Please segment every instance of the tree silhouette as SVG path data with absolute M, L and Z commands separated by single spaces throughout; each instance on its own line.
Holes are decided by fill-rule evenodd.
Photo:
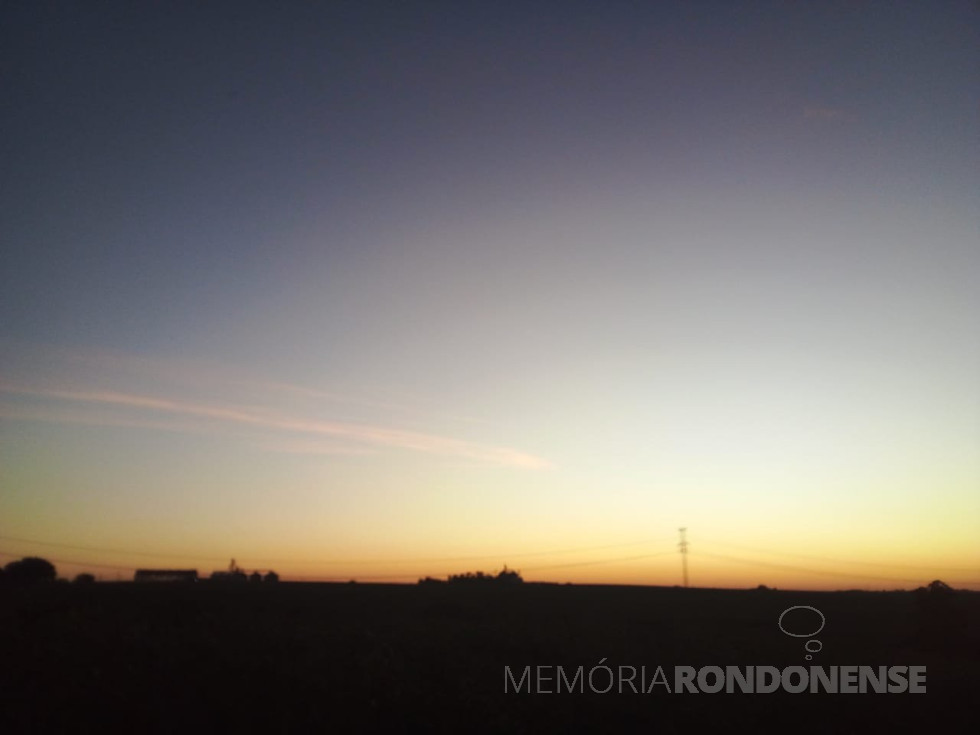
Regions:
M 523 582 L 521 575 L 516 571 L 508 569 L 505 565 L 503 570 L 495 576 L 491 574 L 485 574 L 481 571 L 452 575 L 449 576 L 448 583 L 453 584 L 515 584 Z
M 27 585 L 54 581 L 56 577 L 56 569 L 52 563 L 42 558 L 36 557 L 26 557 L 20 560 L 8 563 L 4 569 L 6 581 L 12 585 Z
M 946 583 L 940 580 L 935 580 L 928 585 L 929 593 L 933 595 L 947 595 L 952 593 L 953 589 Z

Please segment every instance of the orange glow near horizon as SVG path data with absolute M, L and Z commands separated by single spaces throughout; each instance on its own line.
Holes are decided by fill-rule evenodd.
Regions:
M 526 582 L 625 585 L 681 586 L 681 558 L 677 548 L 654 550 L 652 544 L 641 542 L 634 544 L 613 544 L 584 549 L 558 549 L 517 554 L 499 560 L 491 555 L 462 555 L 450 557 L 399 557 L 379 555 L 372 559 L 340 555 L 333 559 L 279 556 L 275 557 L 234 557 L 244 571 L 276 571 L 283 581 L 311 581 L 414 584 L 423 577 L 446 579 L 449 575 L 480 571 L 493 575 L 505 567 L 519 572 Z M 809 554 L 757 549 L 738 545 L 706 543 L 692 548 L 688 556 L 690 587 L 748 589 L 763 585 L 771 588 L 821 591 L 852 589 L 881 590 L 913 589 L 939 578 L 955 588 L 980 590 L 980 559 L 934 556 L 913 563 L 899 561 L 900 557 L 831 558 Z M 53 560 L 62 579 L 87 571 L 103 581 L 131 581 L 135 568 L 165 568 L 196 569 L 201 579 L 228 568 L 230 559 L 209 555 L 132 552 L 98 547 L 71 549 L 19 540 L 3 542 L 5 548 L 18 547 L 21 553 L 0 555 L 0 564 L 25 556 L 39 556 Z
M 94 2 L 63 16 L 42 3 L 11 3 L 4 58 L 6 186 L 0 205 L 0 560 L 49 556 L 63 573 L 126 579 L 142 567 L 191 567 L 204 576 L 237 563 L 293 579 L 415 582 L 419 577 L 515 569 L 529 582 L 681 585 L 678 527 L 687 527 L 691 586 L 791 589 L 913 589 L 936 580 L 980 590 L 980 173 L 977 14 L 961 3 L 910 3 L 893 13 L 867 3 L 785 3 L 761 13 L 720 2 L 704 13 L 687 3 L 561 3 L 553 13 L 532 3 L 452 3 L 451 12 L 401 3 L 393 14 L 357 3 L 240 3 L 230 23 L 216 3 L 194 3 L 187 15 L 155 2 L 122 14 Z

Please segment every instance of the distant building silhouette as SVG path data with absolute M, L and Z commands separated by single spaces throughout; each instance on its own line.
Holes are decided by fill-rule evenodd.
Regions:
M 197 570 L 150 569 L 140 569 L 135 572 L 134 582 L 162 582 L 166 583 L 179 582 L 195 582 L 199 579 Z
M 247 575 L 237 564 L 234 558 L 230 563 L 227 571 L 214 571 L 210 576 L 210 581 L 221 582 L 242 582 L 247 581 Z
M 270 570 L 264 574 L 256 569 L 250 576 L 237 565 L 236 561 L 232 559 L 227 571 L 213 571 L 207 581 L 222 583 L 233 583 L 250 581 L 254 583 L 267 582 L 277 582 L 279 578 L 275 572 Z M 200 579 L 197 570 L 153 569 L 140 569 L 135 572 L 134 582 L 157 582 L 161 583 L 186 582 L 195 582 Z

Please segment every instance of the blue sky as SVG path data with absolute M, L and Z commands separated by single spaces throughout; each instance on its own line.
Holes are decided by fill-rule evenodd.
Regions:
M 980 569 L 980 398 L 979 373 L 980 14 L 973 3 L 611 3 L 390 4 L 386 3 L 43 6 L 5 5 L 0 42 L 3 74 L 0 306 L 0 536 L 75 544 L 72 560 L 126 565 L 131 557 L 85 554 L 82 547 L 300 559 L 385 558 L 374 573 L 404 573 L 400 560 L 613 545 L 651 536 L 669 550 L 681 524 L 697 537 L 828 556 L 841 535 L 854 537 L 837 557 Z M 611 561 L 571 579 L 673 581 L 670 572 Z M 739 567 L 716 566 L 710 581 L 740 583 Z M 343 564 L 314 567 L 317 574 L 353 575 Z M 4 542 L 9 555 L 39 550 Z

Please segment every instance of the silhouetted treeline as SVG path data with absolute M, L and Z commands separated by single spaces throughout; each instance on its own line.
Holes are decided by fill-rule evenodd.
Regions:
M 453 584 L 457 585 L 484 584 L 505 585 L 522 583 L 524 578 L 516 571 L 505 568 L 496 575 L 486 574 L 481 571 L 450 575 L 446 581 L 441 580 L 428 576 L 419 580 L 419 584 Z
M 0 576 L 0 584 L 11 586 L 27 586 L 54 581 L 57 575 L 55 566 L 51 562 L 39 557 L 26 557 L 19 560 L 10 562 L 3 568 L 3 572 Z

